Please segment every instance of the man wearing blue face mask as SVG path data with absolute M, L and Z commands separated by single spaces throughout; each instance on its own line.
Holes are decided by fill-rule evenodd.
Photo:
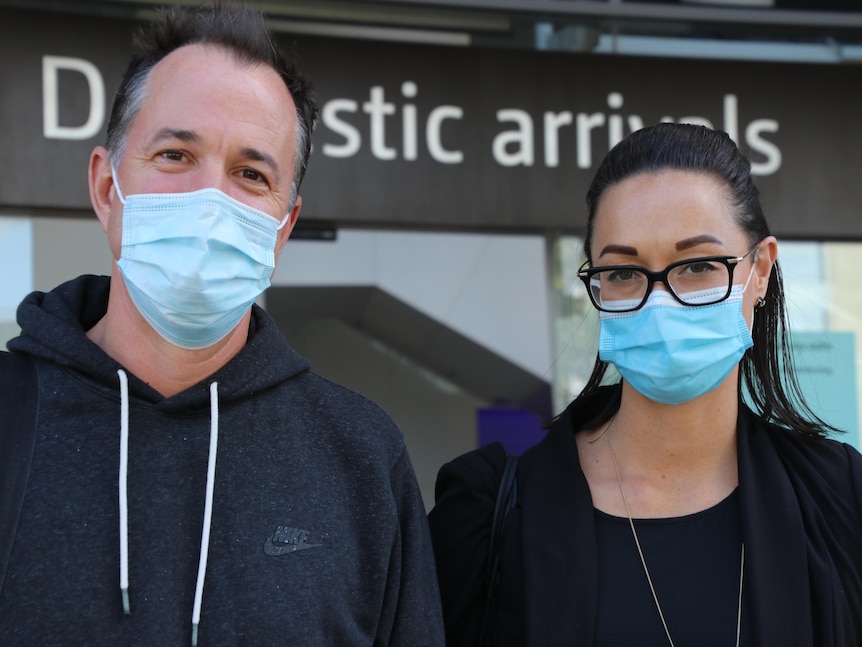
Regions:
M 211 10 L 168 9 L 138 34 L 138 49 L 115 97 L 106 146 L 92 152 L 89 173 L 91 199 L 115 260 L 111 277 L 81 277 L 47 293 L 31 293 L 18 309 L 22 333 L 0 357 L 0 634 L 3 645 L 66 644 L 158 644 L 245 645 L 271 641 L 307 645 L 439 645 L 443 643 L 438 593 L 424 509 L 402 436 L 386 414 L 364 398 L 319 378 L 285 343 L 272 320 L 253 302 L 266 288 L 302 206 L 298 192 L 310 152 L 310 137 L 319 110 L 306 82 L 273 44 L 259 13 L 217 5 Z

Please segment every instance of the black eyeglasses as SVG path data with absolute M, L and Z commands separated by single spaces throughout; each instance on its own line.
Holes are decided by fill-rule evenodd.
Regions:
M 729 298 L 733 284 L 733 272 L 736 266 L 758 249 L 757 244 L 743 256 L 713 256 L 684 260 L 670 264 L 663 271 L 653 272 L 642 267 L 624 265 L 587 268 L 585 262 L 578 271 L 578 277 L 584 282 L 592 304 L 600 311 L 617 313 L 638 310 L 645 304 L 656 282 L 662 282 L 674 298 L 680 303 L 687 306 L 697 306 L 717 303 Z

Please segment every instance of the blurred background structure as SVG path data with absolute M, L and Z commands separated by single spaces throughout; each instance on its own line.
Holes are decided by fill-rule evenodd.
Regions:
M 727 130 L 751 158 L 771 226 L 779 240 L 803 385 L 824 418 L 848 430 L 846 441 L 859 445 L 860 346 L 862 294 L 855 282 L 862 242 L 862 3 L 852 0 L 251 0 L 246 4 L 263 9 L 283 45 L 296 48 L 324 108 L 303 193 L 301 222 L 285 250 L 265 303 L 294 347 L 310 359 L 316 371 L 376 400 L 396 419 L 406 436 L 427 505 L 432 503 L 434 477 L 441 463 L 490 439 L 502 438 L 520 448 L 541 436 L 541 423 L 560 411 L 582 386 L 595 356 L 597 320 L 576 279 L 586 213 L 583 197 L 592 172 L 607 150 L 627 133 L 660 120 L 702 123 Z M 131 31 L 161 3 L 138 0 L 0 0 L 0 137 L 5 151 L 0 176 L 0 345 L 18 333 L 14 308 L 30 290 L 44 290 L 81 273 L 108 273 L 112 259 L 89 204 L 86 177 L 88 152 L 103 141 L 112 96 L 129 57 Z

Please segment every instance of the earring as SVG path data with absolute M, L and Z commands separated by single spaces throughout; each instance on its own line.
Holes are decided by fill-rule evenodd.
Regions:
M 763 308 L 766 304 L 765 298 L 761 296 L 757 296 L 757 301 L 755 305 L 755 310 L 758 310 Z

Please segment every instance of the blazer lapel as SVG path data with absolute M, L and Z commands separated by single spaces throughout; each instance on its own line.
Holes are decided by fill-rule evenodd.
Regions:
M 750 414 L 741 407 L 737 433 L 742 532 L 746 548 L 746 589 L 752 621 L 754 643 L 758 645 L 781 645 L 785 647 L 810 647 L 813 643 L 808 565 L 801 511 L 793 487 L 765 429 L 752 422 Z

